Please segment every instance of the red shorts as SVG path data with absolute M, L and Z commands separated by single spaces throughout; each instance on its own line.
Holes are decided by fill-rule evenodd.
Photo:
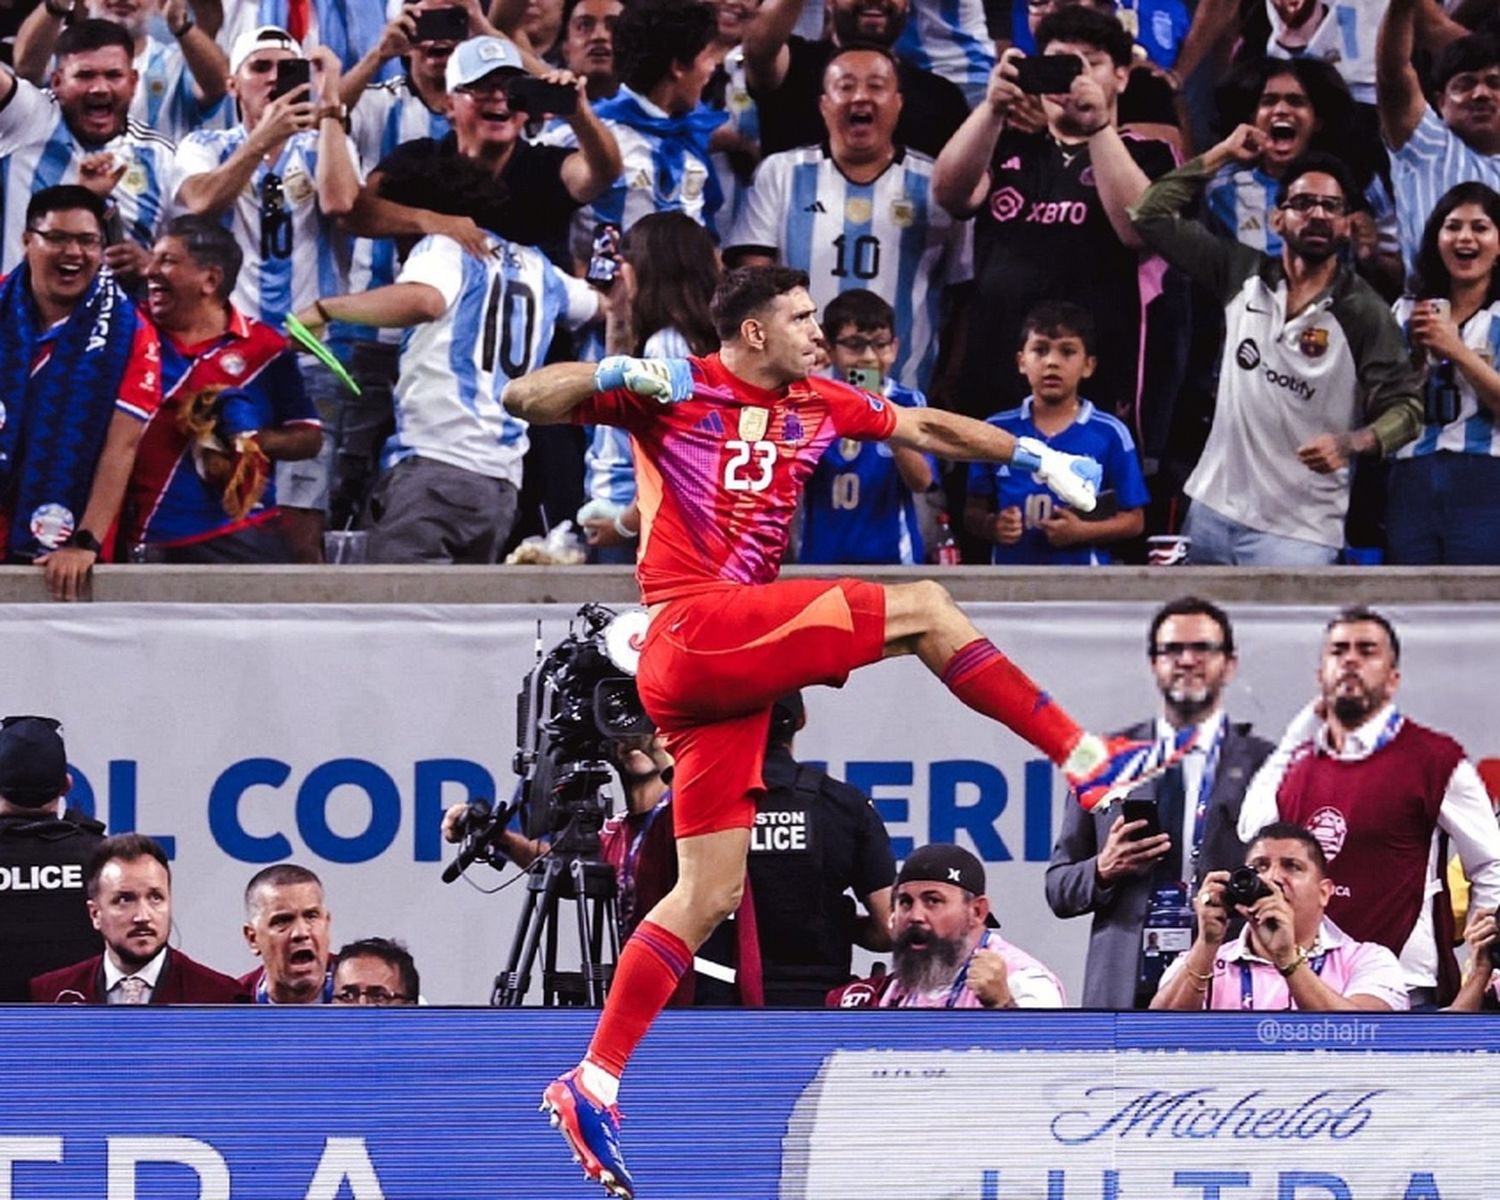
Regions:
M 857 580 L 782 580 L 767 585 L 727 587 L 672 600 L 654 616 L 645 639 L 637 678 L 641 699 L 675 759 L 672 808 L 678 838 L 753 825 L 771 709 L 776 699 L 807 685 L 841 686 L 852 669 L 880 660 L 885 642 L 885 594 L 879 585 Z

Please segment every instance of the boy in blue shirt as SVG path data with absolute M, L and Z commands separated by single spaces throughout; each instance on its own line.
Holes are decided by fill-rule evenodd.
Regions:
M 1036 306 L 1025 319 L 1016 363 L 1033 390 L 1020 407 L 990 416 L 987 421 L 1019 437 L 1035 437 L 1058 451 L 1089 455 L 1104 468 L 1098 507 L 1087 519 L 1058 503 L 1032 475 L 1000 464 L 975 464 L 970 467 L 964 514 L 965 526 L 971 533 L 994 544 L 990 561 L 1005 565 L 1081 565 L 1110 563 L 1106 545 L 1138 536 L 1144 528 L 1143 510 L 1149 498 L 1130 431 L 1121 421 L 1078 396 L 1080 384 L 1094 372 L 1094 321 L 1086 309 L 1072 303 L 1048 302 Z
M 828 447 L 806 486 L 799 562 L 823 564 L 912 564 L 926 561 L 914 496 L 931 488 L 935 475 L 933 460 L 921 452 L 884 443 L 839 439 Z M 907 407 L 926 407 L 924 394 L 895 383 L 889 375 L 901 349 L 894 332 L 895 312 L 885 300 L 864 288 L 841 292 L 826 307 L 822 320 L 834 375 Z

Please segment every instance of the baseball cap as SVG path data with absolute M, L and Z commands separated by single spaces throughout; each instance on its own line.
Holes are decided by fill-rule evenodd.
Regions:
M 288 31 L 273 25 L 263 25 L 239 35 L 232 44 L 229 56 L 230 75 L 236 74 L 247 59 L 255 52 L 262 49 L 282 49 L 300 57 L 302 53 L 301 45 Z
M 970 852 L 956 845 L 938 843 L 917 848 L 904 862 L 897 876 L 896 885 L 921 881 L 931 881 L 955 885 L 977 896 L 984 895 L 986 888 L 985 872 L 982 863 Z
M 0 796 L 20 807 L 37 808 L 49 803 L 67 790 L 67 763 L 60 723 L 51 718 L 36 716 L 5 717 L 0 723 Z
M 525 69 L 518 47 L 508 39 L 491 35 L 469 39 L 457 45 L 447 61 L 445 72 L 446 87 L 450 92 L 473 84 L 495 71 L 505 69 L 524 73 Z

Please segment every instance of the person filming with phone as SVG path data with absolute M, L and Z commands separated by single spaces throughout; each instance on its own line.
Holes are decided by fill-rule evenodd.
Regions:
M 290 314 L 318 299 L 320 288 L 338 292 L 347 286 L 351 244 L 339 221 L 353 209 L 360 185 L 355 148 L 345 129 L 347 111 L 339 99 L 340 63 L 325 45 L 302 59 L 300 45 L 286 30 L 268 24 L 238 36 L 231 47 L 229 90 L 239 106 L 240 122 L 230 130 L 193 132 L 177 147 L 178 203 L 188 214 L 223 218 L 246 253 L 230 302 L 238 310 L 278 330 Z M 284 532 L 296 562 L 322 561 L 322 531 L 344 391 L 331 370 L 310 354 L 299 354 L 298 366 L 323 425 L 323 445 L 315 459 L 277 464 L 276 481 Z
M 1234 871 L 1213 871 L 1206 875 L 1193 903 L 1199 932 L 1190 950 L 1167 969 L 1151 1009 L 1258 1011 L 1406 1011 L 1409 1005 L 1400 965 L 1392 953 L 1379 943 L 1354 941 L 1324 915 L 1335 886 L 1328 876 L 1325 855 L 1316 837 L 1302 825 L 1276 821 L 1261 828 L 1250 845 L 1244 866 Z M 1239 936 L 1226 941 L 1230 920 L 1238 914 L 1246 923 Z
M 1118 415 L 1136 408 L 1146 313 L 1139 282 L 1143 246 L 1125 211 L 1144 194 L 1150 181 L 1172 169 L 1175 151 L 1165 142 L 1119 133 L 1117 99 L 1129 79 L 1133 40 L 1114 17 L 1074 5 L 1047 16 L 1036 29 L 1037 57 L 1008 49 L 990 77 L 987 95 L 937 157 L 932 183 L 934 197 L 955 219 L 974 217 L 975 302 L 969 306 L 968 332 L 957 403 L 961 412 L 981 419 L 1019 404 L 1029 392 L 1028 381 L 1016 372 L 1013 357 L 1026 315 L 1042 300 L 1065 301 L 1090 309 L 1097 321 L 1097 367 L 1088 387 L 1091 400 L 1103 411 Z M 1040 96 L 1047 128 L 1033 133 L 1012 126 L 1011 112 L 1029 96 Z
M 914 449 L 838 439 L 827 448 L 808 482 L 804 500 L 799 561 L 805 563 L 918 565 L 926 561 L 916 498 L 934 485 L 937 467 L 934 458 Z M 885 300 L 864 288 L 840 292 L 824 309 L 824 326 L 834 376 L 903 407 L 927 407 L 923 392 L 901 386 L 891 375 L 900 347 L 895 312 Z
M 1198 729 L 1194 748 L 1178 767 L 1129 794 L 1122 808 L 1090 813 L 1077 806 L 1065 806 L 1062 826 L 1046 875 L 1046 896 L 1054 914 L 1064 918 L 1093 914 L 1081 1005 L 1087 1008 L 1146 1008 L 1166 965 L 1192 943 L 1194 913 L 1188 898 L 1209 872 L 1243 863 L 1244 849 L 1235 827 L 1251 779 L 1274 746 L 1226 716 L 1222 699 L 1239 663 L 1233 627 L 1226 611 L 1208 600 L 1187 595 L 1163 605 L 1151 619 L 1146 646 L 1151 672 L 1162 702 L 1160 715 L 1129 730 L 1133 738 L 1165 741 L 1187 726 Z

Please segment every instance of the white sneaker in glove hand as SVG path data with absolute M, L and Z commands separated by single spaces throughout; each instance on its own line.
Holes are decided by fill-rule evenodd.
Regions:
M 694 392 L 691 364 L 685 359 L 644 359 L 620 355 L 605 357 L 598 365 L 595 374 L 595 390 L 601 392 L 624 389 L 644 397 L 652 398 L 663 404 L 673 403 L 690 399 Z
M 1098 489 L 1102 479 L 1102 466 L 1092 458 L 1054 450 L 1035 438 L 1025 437 L 1018 440 L 1010 465 L 1018 469 L 1033 472 L 1069 507 L 1081 513 L 1091 512 L 1096 506 Z

